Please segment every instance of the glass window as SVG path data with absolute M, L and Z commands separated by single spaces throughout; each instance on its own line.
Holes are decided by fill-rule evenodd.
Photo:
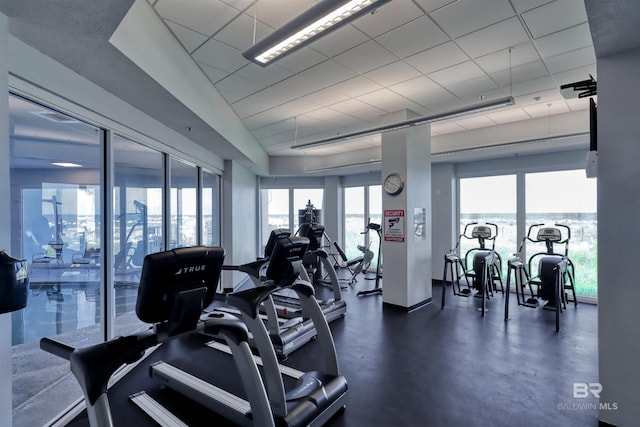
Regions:
M 202 239 L 201 241 L 203 245 L 216 246 L 220 246 L 220 220 L 219 216 L 220 194 L 220 176 L 203 170 L 202 175 Z
M 356 187 L 348 187 L 344 188 L 344 224 L 345 244 L 343 249 L 348 259 L 354 258 L 363 254 L 356 247 L 364 244 L 364 238 L 362 234 L 366 227 L 364 191 L 365 187 L 360 186 Z
M 161 153 L 114 134 L 113 141 L 114 176 L 113 201 L 114 210 L 113 215 L 114 226 L 113 241 L 114 259 L 113 272 L 115 296 L 115 331 L 117 336 L 133 332 L 140 323 L 134 313 L 140 272 L 145 255 L 163 250 L 163 233 L 162 221 L 163 217 L 162 200 L 163 174 L 163 157 Z
M 569 257 L 575 265 L 576 294 L 597 298 L 597 179 L 587 179 L 583 170 L 570 170 L 565 171 L 534 173 L 526 174 L 526 220 L 527 230 L 530 225 L 540 223 L 549 224 L 560 223 L 569 226 L 571 230 L 571 236 L 569 248 Z M 560 252 L 565 248 L 555 248 Z
M 502 274 L 506 275 L 507 261 L 516 251 L 519 243 L 517 235 L 517 200 L 516 175 L 495 176 L 467 178 L 460 179 L 460 234 L 464 231 L 465 225 L 473 222 L 484 223 L 492 223 L 498 225 L 498 234 L 495 241 L 495 248 L 502 259 Z M 469 249 L 479 247 L 478 241 L 461 238 L 459 252 L 462 257 Z M 470 235 L 471 229 L 466 233 Z
M 300 224 L 301 219 L 305 221 L 305 213 L 309 202 L 313 206 L 316 216 L 314 219 L 317 223 L 323 224 L 322 212 L 324 189 L 293 189 L 293 201 L 295 209 L 294 216 L 294 224 L 293 229 L 297 230 Z
M 75 382 L 64 390 L 58 390 L 55 407 L 28 400 L 41 390 L 33 390 L 33 382 L 25 380 L 26 376 L 36 374 L 40 387 L 47 382 L 52 388 L 68 375 L 68 362 L 38 350 L 38 340 L 44 336 L 58 338 L 71 345 L 98 343 L 102 340 L 100 325 L 103 319 L 101 308 L 101 275 L 100 255 L 102 251 L 100 219 L 101 203 L 100 190 L 102 133 L 101 129 L 64 114 L 11 94 L 9 98 L 10 130 L 10 172 L 13 219 L 10 248 L 5 248 L 9 254 L 28 260 L 30 285 L 26 308 L 12 313 L 13 373 L 13 392 L 14 398 L 13 425 L 21 425 L 22 410 L 40 415 L 43 424 L 82 395 L 80 389 Z
M 380 225 L 382 224 L 382 186 L 380 185 L 368 186 L 369 197 L 368 202 L 369 207 L 368 211 L 369 221 Z M 371 263 L 373 267 L 377 267 L 378 257 L 378 246 L 380 238 L 376 232 L 371 231 L 369 237 L 370 239 L 371 249 L 374 253 L 374 257 Z
M 291 225 L 289 221 L 289 189 L 263 189 L 261 192 L 263 214 L 262 212 L 263 218 L 266 218 L 267 223 L 265 227 L 263 222 L 263 237 L 262 242 L 263 248 L 266 243 L 272 230 L 282 228 L 291 229 Z
M 170 180 L 171 184 L 170 201 L 171 216 L 170 221 L 170 243 L 169 248 L 186 247 L 197 245 L 197 207 L 196 203 L 197 183 L 197 169 L 194 165 L 188 164 L 175 158 L 171 158 L 171 169 Z

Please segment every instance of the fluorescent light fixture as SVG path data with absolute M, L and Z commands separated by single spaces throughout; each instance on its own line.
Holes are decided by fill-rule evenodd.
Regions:
M 262 40 L 246 50 L 242 54 L 245 58 L 263 67 L 291 53 L 296 50 L 386 3 L 392 0 L 322 0 Z
M 477 147 L 472 147 L 454 150 L 439 152 L 430 154 L 433 157 L 440 157 L 449 156 L 462 153 L 475 153 L 479 152 L 499 149 L 507 147 L 529 145 L 547 142 L 553 142 L 569 140 L 576 140 L 580 143 L 580 139 L 589 136 L 590 132 L 578 132 L 576 133 L 572 133 L 538 138 L 501 143 Z
M 73 163 L 67 162 L 51 162 L 52 165 L 61 167 L 70 168 L 75 168 L 82 167 L 81 165 Z
M 514 105 L 515 103 L 513 96 L 508 97 L 486 102 L 463 108 L 429 116 L 424 116 L 411 119 L 401 122 L 389 124 L 361 131 L 354 132 L 327 138 L 311 142 L 294 145 L 289 148 L 293 149 L 306 149 L 315 147 L 358 138 L 405 128 L 415 126 L 456 118 L 476 113 L 479 113 L 499 108 Z
M 356 162 L 348 164 L 329 166 L 309 169 L 305 170 L 305 173 L 310 173 L 323 172 L 340 169 L 348 168 L 358 166 L 379 164 L 383 161 L 380 159 L 372 159 L 370 160 Z

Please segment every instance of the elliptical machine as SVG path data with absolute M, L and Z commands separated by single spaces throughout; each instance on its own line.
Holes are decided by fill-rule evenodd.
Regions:
M 516 256 L 508 261 L 509 273 L 514 272 L 515 276 L 516 293 L 519 305 L 536 308 L 539 304 L 539 299 L 546 300 L 545 308 L 553 310 L 557 301 L 555 297 L 553 271 L 555 267 L 564 257 L 567 261 L 567 276 L 568 282 L 564 290 L 571 290 L 573 303 L 577 307 L 577 302 L 574 284 L 575 270 L 574 264 L 568 257 L 569 244 L 571 233 L 569 226 L 562 224 L 555 224 L 554 228 L 541 224 L 534 224 L 529 227 L 527 235 L 523 240 Z M 534 243 L 545 243 L 545 251 L 535 253 L 529 257 L 525 270 L 520 255 L 527 241 Z M 564 308 L 569 300 L 566 292 L 562 292 L 561 302 Z M 564 249 L 561 253 L 555 251 L 554 244 L 564 245 Z M 537 260 L 537 275 L 531 277 L 534 270 L 534 265 Z M 528 285 L 530 297 L 525 300 L 525 292 Z M 508 279 L 512 278 L 510 273 Z M 564 234 L 561 229 L 565 230 Z
M 444 256 L 445 263 L 443 277 L 443 288 L 441 308 L 445 307 L 445 295 L 446 285 L 449 281 L 446 276 L 449 274 L 454 295 L 467 297 L 472 294 L 472 288 L 478 290 L 475 296 L 482 299 L 482 305 L 481 309 L 483 316 L 485 312 L 485 299 L 493 297 L 495 291 L 505 292 L 501 276 L 502 259 L 495 249 L 495 241 L 498 234 L 498 226 L 493 223 L 484 223 L 472 222 L 465 225 L 463 231 L 458 237 L 455 248 Z M 478 240 L 478 246 L 467 250 L 463 258 L 459 254 L 461 239 Z M 466 288 L 462 288 L 460 282 L 461 277 L 465 278 Z M 491 247 L 487 248 L 487 242 L 491 242 Z M 500 288 L 496 287 L 499 282 Z M 472 227 L 470 232 L 467 230 Z
M 369 236 L 369 231 L 374 230 L 378 236 L 378 258 L 376 267 L 375 278 L 366 277 L 365 279 L 371 280 L 375 280 L 375 284 L 374 288 L 367 290 L 362 290 L 357 293 L 357 296 L 365 296 L 382 294 L 382 288 L 380 284 L 380 280 L 382 276 L 380 269 L 382 262 L 382 255 L 381 251 L 382 239 L 382 232 L 380 224 L 373 223 L 369 220 L 365 231 L 360 234 L 365 234 L 367 244 L 365 247 L 358 245 L 358 249 L 364 252 L 364 259 L 368 260 L 365 269 L 364 264 L 361 271 L 366 272 L 366 270 L 370 265 L 371 261 L 373 258 L 373 253 L 369 248 L 371 242 Z M 354 271 L 354 278 L 357 273 Z

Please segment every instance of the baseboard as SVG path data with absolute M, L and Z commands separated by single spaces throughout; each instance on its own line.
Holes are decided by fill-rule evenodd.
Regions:
M 406 307 L 386 302 L 383 302 L 383 307 L 396 310 L 402 311 L 408 313 L 409 313 L 425 306 L 431 303 L 432 302 L 432 298 L 431 297 L 423 301 L 413 305 L 409 307 Z
M 601 427 L 617 427 L 616 425 L 605 422 L 601 420 L 599 420 L 599 422 L 598 426 Z

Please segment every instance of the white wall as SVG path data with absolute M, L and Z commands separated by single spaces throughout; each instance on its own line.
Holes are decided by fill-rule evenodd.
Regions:
M 225 161 L 225 171 L 223 177 L 223 185 L 222 192 L 223 196 L 222 245 L 226 250 L 225 265 L 237 265 L 253 261 L 258 257 L 257 249 L 259 237 L 258 230 L 258 178 L 248 169 L 235 161 Z M 233 288 L 242 281 L 246 279 L 246 274 L 237 272 L 226 272 L 223 276 L 223 287 L 228 288 Z
M 638 262 L 640 196 L 636 187 L 640 181 L 640 123 L 638 119 L 640 110 L 640 94 L 637 80 L 640 73 L 640 49 L 598 59 L 598 243 L 601 249 L 598 256 L 598 294 L 599 380 L 603 387 L 600 397 L 600 403 L 618 403 L 618 409 L 614 411 L 600 410 L 600 420 L 620 427 L 637 425 L 640 418 L 640 365 L 637 360 L 640 353 L 640 333 L 638 304 L 640 300 L 637 271 L 633 266 Z
M 6 16 L 0 13 L 0 200 L 10 201 L 10 193 L 9 182 L 10 172 L 9 156 L 10 152 L 9 135 L 8 102 L 8 65 L 7 61 L 8 41 L 8 20 Z M 0 378 L 3 378 L 0 382 L 0 427 L 12 427 L 12 387 L 11 340 L 11 313 L 7 314 L 0 314 Z M 3 218 L 0 229 L 0 250 L 10 248 L 10 232 L 11 228 L 10 203 L 0 203 L 0 218 Z

